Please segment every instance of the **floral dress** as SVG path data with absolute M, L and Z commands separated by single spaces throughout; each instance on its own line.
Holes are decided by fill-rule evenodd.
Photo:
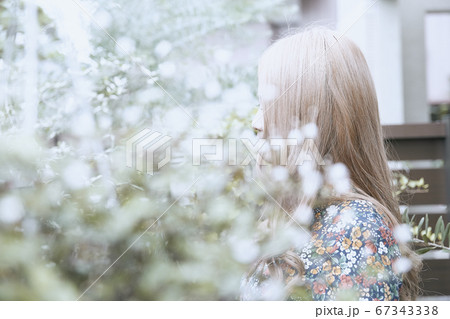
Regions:
M 259 275 L 243 276 L 241 284 L 241 300 L 270 300 L 277 299 L 300 300 L 398 300 L 402 283 L 402 276 L 394 271 L 393 265 L 397 259 L 401 257 L 400 250 L 389 225 L 375 209 L 372 203 L 364 200 L 348 200 L 336 205 L 331 205 L 325 208 L 315 208 L 314 213 L 314 219 L 311 225 L 312 240 L 301 249 L 296 252 L 304 264 L 305 272 L 300 276 L 305 284 L 308 299 L 296 296 L 281 297 L 282 288 L 271 279 L 267 264 L 262 270 L 259 266 Z M 298 274 L 297 270 L 283 261 L 277 261 L 283 272 L 284 286 Z

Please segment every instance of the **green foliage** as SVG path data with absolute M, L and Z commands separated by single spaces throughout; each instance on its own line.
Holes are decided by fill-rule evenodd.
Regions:
M 417 222 L 415 219 L 415 215 L 410 218 L 408 214 L 408 210 L 405 210 L 401 217 L 402 223 L 410 225 L 413 238 L 413 240 L 417 245 L 416 253 L 423 254 L 429 251 L 438 249 L 450 252 L 449 244 L 450 238 L 450 223 L 445 224 L 442 216 L 439 217 L 434 227 L 429 224 L 429 215 L 427 214 Z M 429 185 L 425 183 L 424 179 L 422 178 L 416 181 L 408 179 L 405 175 L 395 171 L 394 176 L 394 183 L 397 187 L 396 195 L 398 196 L 403 193 L 426 192 L 428 191 Z
M 441 250 L 450 252 L 450 223 L 445 224 L 441 215 L 434 226 L 429 225 L 429 215 L 427 214 L 420 219 L 418 223 L 414 220 L 416 216 L 413 216 L 410 220 L 407 209 L 402 215 L 402 219 L 403 223 L 410 225 L 413 237 L 413 241 L 419 245 L 416 251 L 418 254 L 422 254 L 432 250 Z
M 394 182 L 397 187 L 396 194 L 397 196 L 403 193 L 418 192 L 427 192 L 429 187 L 429 185 L 425 183 L 424 179 L 422 178 L 418 180 L 412 180 L 408 178 L 403 174 L 399 172 L 393 172 Z

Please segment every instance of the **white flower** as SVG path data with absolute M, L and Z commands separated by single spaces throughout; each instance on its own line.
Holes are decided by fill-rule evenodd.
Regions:
M 314 212 L 312 208 L 306 205 L 302 205 L 304 204 L 298 206 L 294 213 L 294 219 L 297 221 L 301 224 L 305 225 L 309 225 L 312 221 L 314 216 Z
M 219 82 L 217 81 L 210 81 L 205 85 L 204 90 L 205 96 L 209 99 L 213 99 L 218 97 L 222 92 L 222 88 Z
M 311 222 L 313 218 L 313 212 L 312 208 L 306 205 L 300 204 L 297 208 L 293 216 L 295 220 L 304 225 L 309 225 Z
M 15 44 L 19 46 L 24 44 L 25 38 L 24 33 L 20 32 L 17 32 L 15 38 Z
M 87 111 L 83 111 L 75 116 L 73 118 L 70 124 L 70 126 L 72 134 L 81 137 L 85 137 L 90 136 L 94 134 L 96 129 L 96 125 L 94 119 L 92 115 L 89 111 L 85 110 Z
M 394 236 L 398 243 L 403 243 L 408 242 L 412 240 L 412 235 L 411 230 L 409 225 L 405 224 L 399 224 L 401 225 L 397 225 L 394 229 Z
M 273 167 L 271 171 L 271 175 L 275 181 L 285 181 L 288 179 L 289 175 L 289 174 L 288 170 L 284 167 L 280 166 L 275 166 L 277 167 Z
M 313 139 L 317 136 L 318 132 L 318 129 L 315 123 L 308 123 L 302 127 L 302 132 L 305 138 L 312 139 Z
M 89 166 L 85 163 L 81 161 L 74 161 L 67 166 L 63 172 L 62 177 L 66 185 L 71 189 L 75 190 L 80 189 L 88 185 L 89 178 L 91 177 L 91 170 Z
M 348 192 L 351 187 L 351 183 L 348 170 L 346 166 L 342 163 L 337 163 L 330 166 L 327 171 L 327 178 L 328 182 L 332 185 L 334 189 L 338 194 L 342 194 Z
M 128 37 L 119 37 L 121 38 L 117 39 L 117 51 L 122 54 L 132 54 L 135 52 L 136 48 L 136 44 L 134 40 Z
M 110 14 L 105 10 L 100 10 L 96 12 L 95 13 L 94 17 L 97 24 L 98 23 L 101 27 L 105 29 L 109 27 L 111 24 L 112 18 Z
M 381 241 L 380 246 L 378 249 L 378 253 L 381 254 L 386 254 L 388 252 L 387 247 L 384 246 L 383 241 L 382 243 Z
M 125 108 L 123 112 L 123 120 L 128 124 L 134 124 L 138 122 L 142 117 L 142 107 L 138 106 L 132 106 Z
M 305 196 L 309 197 L 313 197 L 318 191 L 320 188 L 322 184 L 322 176 L 318 171 L 312 170 L 314 171 L 307 172 L 303 172 L 302 181 L 302 190 Z
M 298 248 L 296 249 L 301 249 L 307 245 L 310 241 L 311 237 L 310 233 L 299 227 L 295 227 L 287 230 L 287 235 L 290 241 L 292 246 Z
M 411 269 L 412 265 L 412 263 L 408 258 L 404 257 L 400 257 L 400 258 L 396 260 L 393 264 L 393 269 L 395 273 L 399 274 L 407 272 Z
M 275 300 L 283 300 L 285 292 L 283 283 L 281 281 L 277 280 L 270 279 L 270 280 L 265 281 L 261 288 L 262 298 L 264 300 L 270 301 Z
M 219 64 L 226 64 L 231 60 L 232 54 L 229 50 L 221 49 L 219 49 L 214 52 L 214 60 Z
M 154 50 L 155 55 L 159 58 L 163 58 L 169 54 L 172 49 L 172 45 L 169 41 L 165 40 L 161 41 L 160 41 L 156 46 Z
M 349 209 L 345 209 L 341 214 L 342 217 L 341 217 L 340 221 L 342 222 L 342 226 L 349 225 L 354 221 L 356 216 L 355 211 L 351 208 Z
M 185 80 L 185 84 L 188 90 L 189 89 L 198 89 L 204 86 L 207 81 L 207 71 L 205 67 L 200 65 L 192 65 L 186 72 L 182 72 L 187 74 Z
M 173 62 L 167 61 L 160 64 L 159 65 L 159 72 L 162 77 L 166 78 L 170 78 L 174 76 L 176 72 L 176 66 Z
M 230 245 L 232 253 L 233 258 L 237 261 L 243 263 L 249 263 L 254 261 L 257 257 L 259 253 L 259 247 L 254 241 L 247 239 L 238 239 L 233 237 L 230 241 Z
M 102 115 L 98 115 L 97 119 L 98 125 L 100 129 L 107 129 L 111 127 L 112 123 L 112 118 L 109 116 Z
M 328 206 L 327 210 L 326 208 L 327 213 L 330 217 L 334 217 L 338 212 L 338 210 L 336 206 L 334 205 L 330 205 L 332 206 Z
M 0 222 L 7 224 L 12 224 L 18 222 L 24 215 L 24 208 L 21 201 L 18 197 L 12 195 L 8 195 L 0 199 Z
M 261 102 L 266 103 L 270 102 L 274 100 L 278 97 L 280 93 L 278 88 L 274 85 L 267 83 L 263 83 L 258 86 L 258 94 Z
M 168 111 L 164 114 L 161 120 L 165 128 L 168 133 L 178 133 L 183 132 L 188 129 L 189 125 L 192 123 L 192 119 L 185 112 L 181 107 L 175 107 Z
M 303 142 L 303 136 L 300 130 L 296 129 L 292 130 L 291 130 L 288 136 L 289 139 L 296 139 L 297 143 L 297 145 L 301 145 Z

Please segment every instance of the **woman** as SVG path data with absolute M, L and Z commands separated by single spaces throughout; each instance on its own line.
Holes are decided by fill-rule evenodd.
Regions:
M 292 249 L 282 254 L 261 259 L 243 280 L 241 300 L 280 298 L 273 295 L 274 287 L 265 284 L 281 278 L 286 288 L 284 297 L 291 299 L 309 299 L 292 293 L 294 287 L 306 287 L 310 298 L 317 300 L 353 299 L 360 300 L 414 300 L 419 291 L 418 284 L 421 261 L 406 243 L 397 242 L 393 235 L 394 228 L 400 223 L 401 217 L 395 195 L 383 141 L 375 89 L 367 64 L 361 51 L 352 41 L 330 30 L 322 28 L 313 28 L 281 39 L 269 47 L 259 61 L 258 76 L 261 107 L 253 122 L 254 128 L 262 138 L 269 139 L 275 137 L 287 138 L 307 127 L 306 135 L 314 139 L 314 144 L 321 158 L 329 162 L 346 164 L 351 187 L 345 191 L 335 191 L 324 196 L 322 192 L 313 189 L 318 181 L 307 174 L 298 161 L 302 145 L 289 147 L 285 163 L 274 163 L 275 157 L 262 157 L 271 164 L 285 166 L 289 176 L 289 182 L 295 182 L 277 193 L 277 187 L 273 187 L 275 202 L 268 201 L 264 210 L 265 222 L 274 233 L 280 223 L 293 224 L 292 214 L 300 207 L 314 207 L 314 214 L 310 226 L 311 241 L 301 249 Z M 327 165 L 316 165 L 316 172 L 326 173 Z M 394 267 L 400 256 L 403 263 L 403 267 Z M 265 185 L 270 188 L 272 182 L 268 178 Z M 259 163 L 260 172 L 264 172 L 264 167 Z M 299 182 L 301 187 L 291 187 Z

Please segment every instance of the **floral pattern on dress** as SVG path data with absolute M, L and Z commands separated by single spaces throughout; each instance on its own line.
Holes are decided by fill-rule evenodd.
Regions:
M 371 202 L 364 200 L 348 200 L 335 205 L 331 205 L 325 208 L 316 208 L 311 226 L 312 240 L 297 253 L 304 264 L 305 272 L 301 277 L 306 284 L 312 300 L 399 300 L 400 291 L 402 283 L 402 277 L 394 272 L 392 265 L 401 256 L 399 248 L 387 221 L 378 213 Z M 303 299 L 290 296 L 283 296 L 283 290 L 275 285 L 268 285 L 272 282 L 267 265 L 259 271 L 260 276 L 252 275 L 247 279 L 243 278 L 241 284 L 241 300 L 265 300 L 276 299 L 299 300 Z M 285 285 L 296 276 L 297 270 L 280 260 L 276 262 L 281 266 Z

